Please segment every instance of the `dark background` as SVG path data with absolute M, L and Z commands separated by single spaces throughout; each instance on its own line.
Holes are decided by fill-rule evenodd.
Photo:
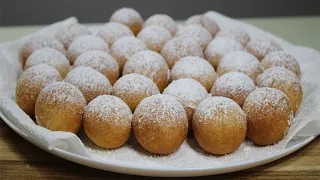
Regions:
M 185 19 L 192 15 L 202 13 L 212 9 L 232 17 L 263 17 L 286 16 L 320 15 L 320 0 L 115 0 L 111 1 L 103 0 L 24 0 L 0 0 L 0 26 L 41 24 L 46 24 L 61 20 L 71 16 L 76 16 L 81 23 L 96 22 L 104 22 L 108 21 L 110 16 L 115 10 L 125 6 L 134 8 L 140 12 L 144 19 L 155 13 L 164 13 L 169 15 L 176 19 Z

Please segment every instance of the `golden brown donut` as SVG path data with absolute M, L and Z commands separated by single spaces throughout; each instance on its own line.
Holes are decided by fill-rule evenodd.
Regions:
M 263 74 L 259 75 L 256 82 L 258 87 L 269 87 L 278 89 L 282 91 L 286 94 L 290 101 L 293 109 L 294 114 L 296 114 L 300 107 L 302 102 L 303 94 L 302 87 L 300 83 L 299 78 L 291 71 L 283 67 L 274 67 L 267 69 Z
M 253 142 L 258 145 L 270 145 L 282 140 L 286 133 L 291 121 L 293 117 L 293 111 L 288 97 L 281 91 L 277 89 L 264 87 L 265 88 L 259 88 L 249 94 L 243 105 L 243 109 L 247 116 L 248 127 L 247 136 Z
M 238 72 L 230 72 L 225 74 L 218 78 L 212 88 L 210 93 L 214 96 L 222 96 L 227 97 L 233 100 L 241 107 L 243 104 L 248 95 L 256 88 L 254 83 L 252 79 L 246 75 L 242 73 Z
M 219 64 L 218 65 L 217 69 L 217 73 L 220 77 L 221 76 L 226 73 L 231 72 L 241 72 L 247 75 L 255 82 L 258 75 L 262 73 L 263 73 L 264 69 L 256 57 L 246 52 L 242 51 L 234 51 L 222 57 Z
M 174 65 L 171 72 L 171 78 L 172 80 L 176 80 L 182 78 L 190 78 L 195 80 L 199 82 L 208 90 L 209 92 L 217 78 L 217 75 L 214 69 L 210 64 L 209 62 L 202 58 L 193 56 L 188 56 L 183 58 Z
M 276 51 L 281 51 L 282 49 L 280 45 L 275 41 L 271 39 L 267 38 L 257 37 L 258 38 L 251 39 L 247 45 L 247 51 L 257 57 L 258 60 L 260 61 L 269 53 Z
M 210 62 L 211 65 L 215 68 L 217 68 L 221 58 L 229 53 L 235 51 L 242 50 L 244 49 L 242 45 L 237 41 L 229 37 L 223 37 L 219 36 L 221 37 L 215 37 L 209 44 L 205 50 L 205 59 Z
M 65 49 L 68 49 L 69 46 L 74 40 L 83 35 L 90 35 L 91 33 L 87 27 L 83 25 L 76 23 L 71 23 L 61 28 L 56 32 L 55 37 L 63 44 Z
M 174 36 L 177 30 L 177 25 L 174 19 L 173 19 L 169 16 L 165 14 L 155 14 L 151 16 L 145 21 L 145 22 L 143 26 L 146 27 L 152 25 L 158 25 L 163 27 L 167 29 L 168 29 L 172 36 Z
M 120 23 L 114 22 L 107 22 L 97 33 L 97 35 L 104 39 L 105 42 L 108 43 L 109 47 L 111 47 L 114 42 L 118 39 L 125 36 L 134 36 L 134 35 L 130 29 L 126 26 Z
M 173 97 L 168 95 L 158 94 L 144 99 L 138 106 L 136 110 L 133 115 L 133 119 L 132 124 L 134 134 L 139 144 L 143 147 L 148 151 L 152 153 L 159 154 L 168 154 L 172 153 L 177 150 L 184 141 L 186 137 L 188 130 L 188 121 L 185 110 L 181 104 Z
M 37 50 L 42 48 L 47 47 L 55 49 L 61 52 L 62 54 L 66 54 L 66 51 L 62 43 L 55 38 L 50 36 L 41 35 L 37 35 L 30 38 L 23 44 L 21 55 L 22 56 L 23 64 L 24 65 L 30 55 Z
M 170 69 L 172 68 L 174 64 L 180 60 L 182 58 L 188 56 L 198 56 L 203 58 L 204 56 L 203 52 L 199 44 L 191 37 L 178 37 L 172 39 L 166 43 L 163 47 L 161 51 L 161 55 L 163 56 L 167 63 Z
M 125 25 L 129 28 L 130 28 L 134 35 L 137 35 L 142 28 L 143 24 L 143 20 L 140 14 L 135 10 L 131 8 L 124 7 L 122 8 L 117 10 L 111 15 L 110 22 L 116 22 L 121 23 Z
M 160 53 L 162 48 L 172 37 L 171 33 L 165 28 L 161 26 L 155 25 L 151 25 L 146 27 L 145 27 L 141 30 L 137 36 L 137 38 L 138 38 L 143 41 L 150 50 Z
M 84 111 L 84 130 L 86 134 L 97 146 L 110 149 L 119 147 L 126 143 L 130 135 L 131 131 L 131 124 L 132 114 L 128 106 L 122 100 L 117 97 L 109 95 L 102 95 L 92 100 L 86 107 Z
M 290 54 L 287 53 L 283 51 L 275 51 L 266 55 L 264 59 L 262 59 L 261 63 L 264 67 L 266 69 L 277 66 L 285 67 L 293 72 L 300 78 L 301 74 L 301 72 L 299 64 L 295 58 Z
M 200 83 L 193 79 L 184 78 L 173 81 L 174 82 L 170 83 L 169 86 L 164 90 L 163 94 L 167 94 L 172 96 L 176 98 L 184 107 L 185 110 L 187 114 L 188 122 L 189 129 L 192 129 L 192 120 L 193 114 L 195 109 L 202 100 L 206 99 L 209 95 L 207 91 Z
M 244 30 L 240 28 L 236 27 L 235 28 L 223 29 L 218 32 L 216 36 L 218 37 L 219 36 L 225 36 L 230 37 L 238 41 L 245 47 L 246 47 L 246 46 L 250 40 L 251 39 L 249 34 Z
M 223 97 L 213 96 L 215 97 L 210 97 L 204 100 L 199 104 L 194 113 L 192 124 L 193 131 L 196 139 L 200 146 L 207 152 L 213 154 L 222 155 L 230 153 L 236 151 L 241 144 L 244 140 L 246 136 L 247 128 L 246 116 L 245 114 L 239 105 L 229 98 Z
M 69 72 L 64 80 L 64 81 L 72 84 L 78 88 L 83 94 L 88 104 L 91 100 L 92 100 L 98 96 L 108 94 L 110 94 L 112 90 L 112 87 L 108 79 L 102 74 L 94 69 L 90 67 L 85 66 L 81 66 L 75 68 Z
M 94 50 L 98 50 L 103 51 L 109 53 L 109 51 L 110 51 L 107 43 L 105 43 L 103 39 L 99 37 L 91 35 L 84 35 L 79 37 L 72 42 L 67 50 L 67 56 L 70 62 L 70 64 L 74 64 L 74 62 L 76 59 L 78 57 L 83 53 L 87 51 Z
M 81 91 L 71 84 L 66 82 L 52 82 L 43 89 L 40 93 L 37 99 L 35 107 L 35 114 L 38 125 L 46 128 L 53 131 L 63 131 L 75 133 L 78 133 L 82 123 L 81 122 L 84 109 L 86 105 L 86 101 Z
M 191 37 L 195 39 L 198 43 L 202 49 L 204 51 L 209 43 L 210 43 L 213 37 L 212 36 L 210 32 L 203 27 L 199 25 L 188 25 L 186 26 L 182 26 L 177 32 L 175 36 L 178 37 Z
M 113 87 L 112 94 L 118 97 L 128 104 L 128 105 L 133 113 L 136 107 L 140 102 L 142 100 L 147 97 L 160 93 L 158 88 L 156 84 L 150 79 L 142 75 L 138 74 L 128 74 L 123 76 L 115 83 Z
M 148 51 L 141 51 L 136 53 L 136 54 L 129 58 L 128 62 L 125 65 L 122 74 L 124 74 L 122 75 L 135 73 L 143 75 L 151 79 L 158 87 L 161 93 L 168 84 L 169 70 L 168 66 L 162 56 L 156 52 L 147 50 Z
M 106 76 L 112 85 L 118 80 L 120 74 L 119 70 L 119 66 L 117 62 L 112 56 L 107 53 L 103 51 L 95 50 L 90 50 L 92 51 L 87 51 L 83 53 L 78 57 L 73 65 L 74 68 L 81 66 L 88 66 L 98 71 L 102 74 Z
M 55 49 L 54 49 L 46 47 L 37 50 L 30 55 L 26 61 L 24 69 L 26 69 L 32 66 L 40 64 L 47 64 L 52 66 L 56 68 L 59 72 L 62 78 L 65 78 L 66 74 L 69 72 L 70 68 L 70 64 L 68 60 L 65 56 L 65 55 Z
M 45 86 L 51 82 L 55 81 L 59 81 L 62 80 L 62 79 L 58 71 L 53 67 L 46 64 L 39 64 L 27 69 L 22 73 L 17 82 L 16 91 L 16 101 L 20 108 L 27 114 L 31 117 L 33 118 L 35 113 L 35 105 L 38 95 L 39 97 L 40 92 Z
M 120 72 L 122 72 L 122 70 L 125 64 L 130 57 L 139 51 L 148 50 L 147 46 L 144 43 L 144 42 L 137 38 L 130 36 L 125 36 L 127 37 L 122 37 L 115 41 L 112 46 L 111 49 L 111 54 L 117 61 L 119 65 Z

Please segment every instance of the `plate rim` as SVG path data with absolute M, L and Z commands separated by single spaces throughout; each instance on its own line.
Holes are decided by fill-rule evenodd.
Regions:
M 301 142 L 290 147 L 285 149 L 285 150 L 272 155 L 257 159 L 253 160 L 236 163 L 230 165 L 214 167 L 190 168 L 182 168 L 162 167 L 158 167 L 154 166 L 150 168 L 144 168 L 140 166 L 136 167 L 132 164 L 120 162 L 115 163 L 87 157 L 76 154 L 54 147 L 50 149 L 35 142 L 32 138 L 28 136 L 8 120 L 0 110 L 0 116 L 3 121 L 13 130 L 19 135 L 27 141 L 51 154 L 52 154 L 69 161 L 86 166 L 106 171 L 132 175 L 148 176 L 159 177 L 182 177 L 201 176 L 221 174 L 238 171 L 255 167 L 266 164 L 273 161 L 277 160 L 294 152 L 298 150 L 308 144 L 318 136 L 311 136 L 305 139 Z

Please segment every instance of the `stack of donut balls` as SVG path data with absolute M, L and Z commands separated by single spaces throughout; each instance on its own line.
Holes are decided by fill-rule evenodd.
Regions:
M 28 38 L 22 48 L 21 57 L 24 70 L 17 82 L 16 91 L 16 102 L 24 112 L 34 119 L 38 125 L 53 131 L 64 131 L 77 134 L 82 127 L 87 135 L 98 147 L 109 149 L 119 148 L 125 144 L 132 133 L 140 145 L 150 153 L 159 154 L 169 154 L 175 152 L 186 139 L 188 132 L 195 137 L 200 147 L 209 154 L 222 155 L 236 151 L 247 137 L 256 145 L 263 146 L 275 144 L 284 138 L 293 118 L 299 111 L 303 95 L 300 79 L 301 74 L 300 67 L 294 56 L 283 51 L 282 47 L 274 40 L 264 37 L 252 37 L 243 29 L 236 27 L 229 29 L 220 29 L 215 13 L 210 11 L 204 14 L 191 16 L 178 28 L 176 23 L 170 16 L 163 14 L 155 14 L 144 21 L 138 12 L 131 8 L 121 8 L 112 14 L 110 21 L 94 34 L 85 26 L 78 23 L 73 23 L 60 27 L 54 36 L 39 35 Z

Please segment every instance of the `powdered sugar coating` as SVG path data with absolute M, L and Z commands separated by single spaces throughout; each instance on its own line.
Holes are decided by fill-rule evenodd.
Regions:
M 268 54 L 265 57 L 261 62 L 261 63 L 264 67 L 266 69 L 277 66 L 285 67 L 293 72 L 300 78 L 301 74 L 301 72 L 299 64 L 296 59 L 292 55 L 287 53 L 283 51 L 275 51 Z
M 46 64 L 39 64 L 29 68 L 22 73 L 17 82 L 16 91 L 16 101 L 20 108 L 26 112 L 29 116 L 33 117 L 34 115 L 34 109 L 36 101 L 37 98 L 41 90 L 48 84 L 54 81 L 58 81 L 62 80 L 62 79 L 58 71 L 53 67 Z
M 87 102 L 89 102 L 96 97 L 102 95 L 106 94 L 110 94 L 112 90 L 112 87 L 109 81 L 104 75 L 90 67 L 82 66 L 75 68 L 67 74 L 66 78 L 63 81 L 68 82 L 76 86 L 83 94 Z
M 98 71 L 107 77 L 111 84 L 113 85 L 119 77 L 119 67 L 117 62 L 112 56 L 105 52 L 97 50 L 90 50 L 92 51 L 87 51 L 81 54 L 76 60 L 73 66 L 75 69 L 75 67 L 84 66 L 88 66 Z
M 216 21 L 215 20 L 215 13 L 210 11 L 206 12 L 203 16 L 203 26 L 210 32 L 213 37 L 217 34 L 216 33 L 220 30 L 220 28 Z
M 137 38 L 129 36 L 125 36 L 127 37 L 122 37 L 115 41 L 111 48 L 111 54 L 117 61 L 119 65 L 120 72 L 121 72 L 125 64 L 130 57 L 136 53 L 140 51 L 146 50 L 148 49 L 144 42 Z
M 122 73 L 123 75 L 128 74 L 135 73 L 143 75 L 149 78 L 154 82 L 155 82 L 161 93 L 166 86 L 167 88 L 168 82 L 169 70 L 168 66 L 165 61 L 161 55 L 153 51 L 148 50 L 146 51 L 141 51 L 136 53 L 136 54 L 129 58 L 128 62 L 125 65 Z
M 217 34 L 217 38 L 219 36 L 225 36 L 233 38 L 238 41 L 239 41 L 245 48 L 247 44 L 250 40 L 250 36 L 247 32 L 240 28 L 236 27 L 234 28 L 224 29 L 220 30 Z
M 199 82 L 209 91 L 217 78 L 217 75 L 214 69 L 210 64 L 209 62 L 202 58 L 193 56 L 188 56 L 183 58 L 174 65 L 171 72 L 171 76 L 172 80 L 176 80 L 182 78 L 189 78 L 194 79 Z
M 83 35 L 74 40 L 70 45 L 67 51 L 67 56 L 71 64 L 73 64 L 77 57 L 81 55 L 83 53 L 90 50 L 100 50 L 109 53 L 109 49 L 108 44 L 105 43 L 104 40 L 99 37 L 91 35 Z
M 143 20 L 140 14 L 135 10 L 131 8 L 125 7 L 124 7 L 117 10 L 111 15 L 110 22 L 116 22 L 121 23 L 125 25 L 130 28 L 132 32 L 136 35 L 141 29 L 143 24 Z
M 148 48 L 149 49 L 157 52 L 160 53 L 162 48 L 172 37 L 171 33 L 165 28 L 161 26 L 155 25 L 151 25 L 146 27 L 145 27 L 141 30 L 137 36 L 137 38 L 141 39 L 146 45 Z
M 198 105 L 194 114 L 194 118 L 198 119 L 196 120 L 198 121 L 193 121 L 193 126 L 199 127 L 200 126 L 205 126 L 206 123 L 208 123 L 208 120 L 213 120 L 217 121 L 222 120 L 227 120 L 231 113 L 235 118 L 233 118 L 237 120 L 242 124 L 246 124 L 246 118 L 245 114 L 237 103 L 230 99 L 225 97 L 217 96 L 212 96 L 214 97 L 209 97 L 204 100 Z M 219 117 L 221 118 L 216 118 Z
M 23 64 L 24 66 L 25 62 L 30 55 L 31 54 L 37 50 L 45 47 L 49 47 L 57 50 L 64 54 L 66 53 L 66 49 L 65 51 L 63 44 L 56 39 L 56 38 L 49 36 L 42 35 L 38 35 L 30 38 L 24 43 L 22 49 L 22 54 Z
M 276 51 L 281 51 L 282 49 L 280 45 L 275 41 L 269 38 L 261 37 L 257 37 L 252 39 L 251 39 L 247 45 L 247 51 L 257 57 L 257 59 L 261 61 L 267 54 Z
M 145 21 L 144 26 L 145 27 L 152 25 L 157 25 L 161 26 L 165 28 L 170 32 L 172 36 L 174 36 L 177 30 L 177 26 L 175 21 L 169 16 L 165 14 L 155 14 L 151 16 Z
M 225 74 L 218 78 L 212 88 L 210 93 L 214 96 L 222 96 L 227 97 L 233 100 L 241 106 L 249 94 L 256 88 L 254 83 L 253 80 L 246 75 L 242 73 L 238 72 L 230 72 Z
M 24 69 L 26 69 L 30 67 L 38 64 L 42 64 L 42 63 L 50 65 L 56 68 L 59 72 L 63 79 L 65 77 L 68 72 L 70 68 L 70 65 L 68 60 L 65 56 L 65 55 L 55 49 L 54 49 L 46 47 L 45 48 L 39 49 L 30 55 L 27 60 L 25 65 Z
M 176 62 L 177 62 L 182 58 L 188 56 L 198 56 L 203 58 L 204 56 L 203 52 L 200 46 L 193 38 L 189 37 L 178 37 L 172 39 L 164 45 L 161 51 L 161 55 L 163 56 L 167 63 L 170 69 L 171 69 Z
M 229 37 L 215 37 L 209 44 L 206 49 L 205 52 L 205 56 L 206 60 L 208 60 L 212 66 L 216 68 L 218 65 L 222 56 L 229 54 L 228 53 L 239 50 L 243 50 L 244 49 L 242 45 L 237 41 Z
M 298 77 L 291 71 L 283 67 L 274 67 L 267 69 L 263 74 L 259 75 L 256 82 L 258 87 L 269 87 L 276 88 L 282 91 L 289 97 L 294 113 L 296 113 L 300 107 L 301 105 L 303 94 L 301 85 Z
M 79 131 L 84 108 L 86 104 L 86 100 L 80 90 L 73 85 L 69 83 L 60 81 L 62 82 L 53 82 L 47 85 L 40 93 L 37 99 L 35 107 L 35 112 L 37 123 L 41 126 L 49 129 L 55 131 L 66 131 L 76 133 Z
M 254 81 L 256 80 L 257 76 L 263 72 L 264 70 L 263 66 L 260 63 L 256 57 L 246 52 L 242 51 L 235 51 L 228 54 L 221 58 L 220 62 L 217 68 L 217 72 L 219 76 L 221 76 L 226 73 L 231 72 L 241 72 L 247 75 Z
M 138 74 L 128 74 L 123 76 L 115 83 L 113 87 L 112 94 L 118 97 L 128 104 L 130 108 L 132 112 L 140 102 L 143 99 L 152 95 L 159 94 L 159 90 L 154 82 L 150 79 L 142 75 Z
M 105 42 L 108 43 L 109 47 L 111 47 L 114 42 L 118 39 L 125 36 L 134 36 L 134 35 L 130 29 L 126 26 L 120 23 L 114 22 L 107 22 L 103 27 L 103 28 L 98 31 L 97 35 L 104 39 Z
M 201 14 L 196 14 L 198 15 L 194 15 L 188 18 L 184 23 L 184 25 L 199 25 L 203 26 L 203 15 Z
M 86 107 L 84 113 L 84 129 L 88 137 L 96 144 L 101 147 L 106 148 L 116 148 L 124 144 L 128 139 L 130 135 L 131 131 L 131 124 L 132 114 L 128 106 L 119 98 L 114 96 L 108 95 L 99 96 L 90 102 Z
M 189 26 L 184 26 L 177 31 L 176 36 L 177 37 L 192 37 L 198 42 L 202 49 L 204 51 L 212 39 L 212 36 L 208 30 L 207 30 L 203 27 L 199 25 L 187 25 Z
M 88 28 L 83 25 L 75 23 L 72 23 L 65 26 L 58 30 L 56 34 L 55 35 L 56 38 L 63 44 L 66 49 L 68 49 L 69 45 L 77 38 L 83 35 L 89 35 L 91 34 Z

